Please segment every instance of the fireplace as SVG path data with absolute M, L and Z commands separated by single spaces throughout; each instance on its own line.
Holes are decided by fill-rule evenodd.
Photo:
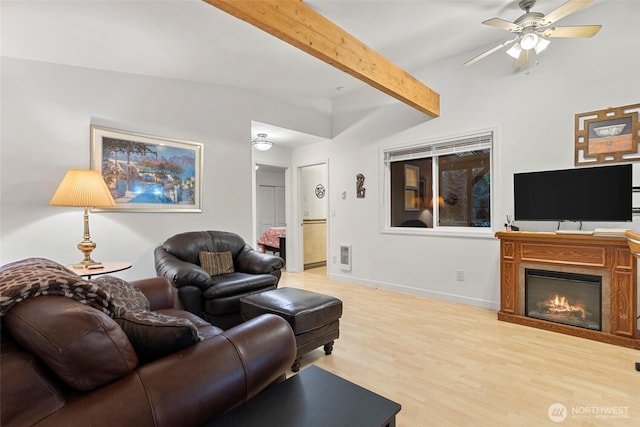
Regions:
M 500 309 L 496 315 L 500 320 L 640 350 L 640 335 L 638 319 L 638 296 L 637 263 L 629 248 L 626 238 L 615 236 L 576 235 L 539 232 L 504 232 L 495 233 L 500 240 Z M 541 297 L 530 289 L 525 292 L 526 270 L 545 271 L 528 281 L 546 281 L 550 279 L 544 273 L 569 273 L 558 280 L 551 278 L 552 290 L 546 289 L 551 295 Z M 561 316 L 561 311 L 557 309 L 554 316 L 547 316 L 541 320 L 537 311 L 538 303 L 552 299 L 555 305 L 555 293 L 558 293 L 558 304 L 563 303 L 560 294 L 564 294 L 567 310 L 576 316 Z M 582 319 L 581 309 L 571 308 L 585 303 L 586 319 Z M 577 279 L 587 278 L 586 282 L 576 286 L 576 278 L 572 274 L 578 275 Z M 580 319 L 577 326 L 572 325 L 576 317 Z M 589 276 L 600 277 L 594 281 L 588 280 Z M 529 288 L 538 286 L 530 283 Z
M 537 319 L 598 331 L 602 331 L 602 276 L 533 269 L 526 268 L 525 273 L 525 316 Z

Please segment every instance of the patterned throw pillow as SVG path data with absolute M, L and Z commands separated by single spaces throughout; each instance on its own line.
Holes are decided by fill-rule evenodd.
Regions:
M 199 254 L 200 262 L 201 266 L 209 275 L 214 276 L 225 274 L 233 273 L 234 269 L 232 255 L 230 251 L 222 252 L 209 252 L 201 251 Z
M 116 318 L 122 316 L 124 312 L 136 310 L 150 310 L 150 304 L 145 295 L 138 289 L 132 286 L 128 282 L 113 276 L 105 275 L 107 276 L 101 276 L 93 280 L 92 283 L 96 284 L 110 295 L 114 306 L 114 312 L 112 317 Z
M 189 346 L 201 340 L 198 330 L 190 320 L 149 311 L 150 307 L 149 301 L 141 291 L 123 280 L 112 276 L 101 276 L 91 282 L 96 283 L 110 295 L 114 306 L 114 313 L 112 317 L 125 333 L 141 362 L 145 363 L 160 358 Z
M 195 325 L 188 319 L 165 315 L 160 313 L 142 310 L 125 312 L 121 317 L 115 319 L 116 323 L 122 328 L 135 350 L 138 357 L 143 364 L 168 355 L 201 341 L 201 338 Z

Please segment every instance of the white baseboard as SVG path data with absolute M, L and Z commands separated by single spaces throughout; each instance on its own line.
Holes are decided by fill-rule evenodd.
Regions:
M 397 284 L 358 278 L 349 275 L 333 274 L 328 274 L 329 279 L 345 282 L 349 282 L 375 288 L 380 288 L 412 295 L 416 295 L 428 298 L 446 301 L 495 310 L 499 310 L 499 302 L 474 298 L 448 293 L 443 292 L 426 290 Z

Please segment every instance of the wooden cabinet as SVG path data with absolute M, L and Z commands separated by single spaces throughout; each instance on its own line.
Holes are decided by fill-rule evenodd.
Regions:
M 303 262 L 305 268 L 319 267 L 320 266 L 326 265 L 326 254 L 327 250 L 326 241 L 326 219 L 312 219 L 303 221 L 303 233 L 304 257 Z
M 500 309 L 497 319 L 633 348 L 640 349 L 640 337 L 637 327 L 637 272 L 636 261 L 629 249 L 626 238 L 622 237 L 526 232 L 499 232 L 495 235 L 500 239 Z M 603 285 L 602 300 L 603 316 L 607 318 L 601 332 L 532 318 L 525 316 L 524 301 L 524 272 L 525 268 L 538 268 L 554 271 L 585 273 L 602 276 Z

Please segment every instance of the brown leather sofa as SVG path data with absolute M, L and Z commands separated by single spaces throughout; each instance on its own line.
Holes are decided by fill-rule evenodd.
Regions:
M 29 298 L 14 305 L 2 319 L 2 341 L 0 347 L 0 423 L 3 427 L 22 426 L 133 426 L 137 427 L 154 426 L 200 426 L 251 398 L 270 385 L 283 379 L 296 354 L 295 338 L 287 322 L 276 316 L 266 315 L 224 331 L 185 311 L 174 309 L 171 284 L 163 277 L 130 282 L 144 293 L 155 312 L 188 319 L 195 325 L 202 340 L 178 351 L 147 363 L 140 362 L 127 337 L 111 317 L 94 308 L 68 297 L 49 295 Z M 26 348 L 41 346 L 44 341 L 48 347 L 37 356 Z
M 256 251 L 244 241 L 242 237 L 234 233 L 221 231 L 197 231 L 183 233 L 172 236 L 154 250 L 155 266 L 157 274 L 168 278 L 177 289 L 180 302 L 183 308 L 201 317 L 212 324 L 224 329 L 237 325 L 243 321 L 240 312 L 240 299 L 251 294 L 277 288 L 284 262 L 280 257 Z M 230 251 L 233 262 L 233 272 L 228 274 L 212 275 L 202 268 L 199 256 L 201 252 L 220 253 Z

